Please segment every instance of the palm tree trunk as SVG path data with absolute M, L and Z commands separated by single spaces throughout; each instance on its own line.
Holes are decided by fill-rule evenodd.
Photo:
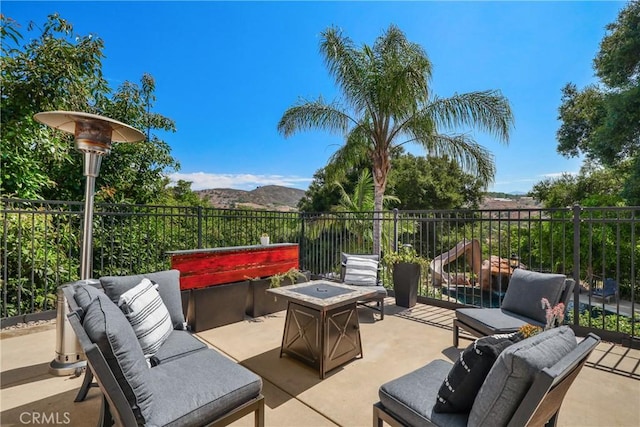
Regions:
M 374 183 L 374 205 L 373 228 L 373 253 L 379 255 L 381 254 L 381 241 L 382 219 L 383 201 L 384 191 L 384 187 L 375 180 Z
M 384 196 L 386 188 L 387 178 L 390 168 L 389 153 L 384 150 L 380 149 L 373 152 L 373 168 L 372 172 L 374 183 L 374 206 L 373 229 L 373 254 L 381 255 L 381 237 L 382 226 L 383 204 Z

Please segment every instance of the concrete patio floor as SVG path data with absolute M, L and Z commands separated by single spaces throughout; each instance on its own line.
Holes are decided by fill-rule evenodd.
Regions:
M 265 425 L 270 426 L 370 426 L 372 422 L 372 406 L 377 400 L 377 388 L 383 383 L 419 367 L 435 359 L 455 360 L 469 341 L 462 340 L 459 348 L 452 347 L 452 310 L 418 304 L 412 310 L 394 306 L 394 299 L 388 298 L 385 321 L 374 321 L 373 312 L 363 308 L 359 310 L 364 356 L 330 372 L 324 380 L 319 379 L 318 372 L 294 359 L 279 356 L 285 313 L 283 312 L 198 333 L 198 337 L 227 356 L 262 376 L 266 406 Z M 0 341 L 0 422 L 1 426 L 47 425 L 96 426 L 101 398 L 98 388 L 93 388 L 84 402 L 74 404 L 73 400 L 83 377 L 54 377 L 47 372 L 55 347 L 55 325 L 47 325 L 15 331 L 2 331 Z M 608 343 L 601 343 L 567 394 L 559 416 L 559 426 L 640 426 L 640 350 L 633 350 Z M 253 418 L 245 417 L 233 426 L 253 426 Z

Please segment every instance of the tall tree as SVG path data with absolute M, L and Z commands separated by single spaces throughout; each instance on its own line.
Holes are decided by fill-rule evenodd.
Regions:
M 600 49 L 594 61 L 594 69 L 601 82 L 592 84 L 579 91 L 575 84 L 569 83 L 563 88 L 562 104 L 559 110 L 559 118 L 562 122 L 557 134 L 558 142 L 558 151 L 565 156 L 572 157 L 583 154 L 588 161 L 597 162 L 608 168 L 616 168 L 621 164 L 631 163 L 631 172 L 628 176 L 622 194 L 629 204 L 640 204 L 640 159 L 640 1 L 631 1 L 621 10 L 616 21 L 607 26 L 607 33 L 600 44 Z
M 158 129 L 169 131 L 176 130 L 173 121 L 152 111 L 155 87 L 153 77 L 145 74 L 138 85 L 127 81 L 113 93 L 102 75 L 103 41 L 94 35 L 80 35 L 75 33 L 72 25 L 57 14 L 52 14 L 41 28 L 30 22 L 26 31 L 37 33 L 25 43 L 18 23 L 5 16 L 1 16 L 2 30 L 1 82 L 0 187 L 0 193 L 5 196 L 33 199 L 39 198 L 69 200 L 81 200 L 83 196 L 82 158 L 73 149 L 72 136 L 49 128 L 33 121 L 34 113 L 51 110 L 73 110 L 105 115 L 146 131 L 148 140 L 137 144 L 115 144 L 107 161 L 103 162 L 97 182 L 97 200 L 145 203 L 152 201 L 164 186 L 166 173 L 179 168 L 179 164 L 171 157 L 169 146 L 152 132 Z
M 446 157 L 424 157 L 406 154 L 392 160 L 392 168 L 390 172 L 387 190 L 400 200 L 396 203 L 390 203 L 392 207 L 408 210 L 425 209 L 442 209 L 477 208 L 483 196 L 483 186 L 481 181 L 476 177 L 461 170 L 457 163 Z
M 465 126 L 473 126 L 496 135 L 501 141 L 507 142 L 513 119 L 508 101 L 497 90 L 456 94 L 449 98 L 441 98 L 432 94 L 429 87 L 432 65 L 422 47 L 408 41 L 401 30 L 392 25 L 371 46 L 365 45 L 359 48 L 337 28 L 330 28 L 322 33 L 320 49 L 329 71 L 342 93 L 342 102 L 327 103 L 321 96 L 315 100 L 302 100 L 285 111 L 277 127 L 286 138 L 299 131 L 317 128 L 341 134 L 345 137 L 345 142 L 332 157 L 331 163 L 347 167 L 367 156 L 371 162 L 374 185 L 374 214 L 378 219 L 383 207 L 383 198 L 391 165 L 390 156 L 395 147 L 408 143 L 420 144 L 430 156 L 448 155 L 460 163 L 464 169 L 474 171 L 486 184 L 493 179 L 495 168 L 491 154 L 465 133 L 441 133 L 445 131 L 453 132 Z M 375 220 L 373 227 L 373 250 L 380 254 L 380 220 Z
M 621 172 L 623 168 L 604 168 L 591 162 L 585 162 L 578 175 L 563 174 L 559 177 L 546 179 L 534 185 L 529 194 L 543 203 L 545 207 L 550 208 L 570 207 L 576 204 L 595 207 L 604 206 L 618 206 L 624 204 L 620 194 L 628 173 Z
M 50 138 L 51 132 L 33 120 L 33 113 L 50 110 L 73 110 L 90 112 L 97 99 L 104 97 L 108 90 L 107 82 L 102 75 L 103 42 L 98 36 L 74 34 L 72 25 L 57 14 L 52 14 L 41 29 L 31 22 L 27 27 L 28 32 L 40 30 L 40 35 L 25 42 L 18 23 L 10 18 L 2 15 L 0 71 L 1 75 L 1 114 L 0 157 L 1 167 L 0 180 L 1 194 L 24 198 L 42 198 L 45 191 L 55 191 L 59 184 L 48 174 L 54 164 L 64 165 L 68 168 L 76 162 L 69 138 Z

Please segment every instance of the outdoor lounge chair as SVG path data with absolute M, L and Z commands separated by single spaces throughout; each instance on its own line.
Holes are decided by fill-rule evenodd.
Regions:
M 165 287 L 159 294 L 171 318 L 163 317 L 163 321 L 169 322 L 163 341 L 152 357 L 146 357 L 141 346 L 142 342 L 120 307 L 100 290 L 81 281 L 65 285 L 63 289 L 69 308 L 69 321 L 87 358 L 88 367 L 93 373 L 103 396 L 98 426 L 112 426 L 114 422 L 125 427 L 144 425 L 155 426 L 201 426 L 208 425 L 225 426 L 253 412 L 256 427 L 264 426 L 264 399 L 261 393 L 262 382 L 260 377 L 210 348 L 181 327 L 183 317 L 178 286 L 174 282 L 170 291 Z M 141 310 L 145 318 L 151 318 L 151 305 L 160 305 L 156 297 L 152 303 L 145 305 Z M 174 271 L 154 273 L 155 277 L 179 279 Z M 125 287 L 127 281 L 136 276 L 129 276 L 112 285 L 112 289 L 117 286 Z M 142 300 L 138 293 L 135 298 Z
M 544 327 L 546 323 L 546 312 L 541 303 L 541 298 L 546 298 L 552 307 L 561 302 L 566 306 L 575 284 L 574 280 L 560 274 L 541 273 L 517 268 L 513 273 L 500 308 L 465 308 L 457 309 L 455 313 L 456 317 L 453 322 L 453 345 L 457 348 L 459 340 L 459 329 L 462 328 L 477 337 L 515 332 L 522 326 L 529 324 L 536 326 Z
M 353 254 L 341 253 L 341 270 L 340 281 L 350 285 L 361 286 L 366 286 L 376 291 L 374 296 L 362 301 L 357 303 L 380 313 L 380 320 L 384 320 L 384 300 L 388 293 L 380 281 L 380 272 L 381 268 L 378 255 L 366 254 Z M 371 273 L 368 278 L 363 277 L 357 272 L 355 272 L 358 277 L 355 281 L 350 280 L 353 275 L 347 275 L 349 267 L 348 262 L 349 258 L 358 258 L 375 261 L 377 264 L 375 268 L 375 272 Z M 376 304 L 374 306 L 370 305 L 371 301 Z
M 511 345 L 501 352 L 489 371 L 476 396 L 471 396 L 472 402 L 470 412 L 449 413 L 435 412 L 434 408 L 441 385 L 454 365 L 450 361 L 436 360 L 425 366 L 381 386 L 379 390 L 380 401 L 373 406 L 373 425 L 379 427 L 385 422 L 392 426 L 500 426 L 555 426 L 564 397 L 589 356 L 601 339 L 592 333 L 578 344 L 570 328 L 565 326 L 549 330 Z
M 598 297 L 609 302 L 612 296 L 617 298 L 619 287 L 618 283 L 612 278 L 606 278 L 602 288 L 594 288 L 592 291 L 592 296 Z

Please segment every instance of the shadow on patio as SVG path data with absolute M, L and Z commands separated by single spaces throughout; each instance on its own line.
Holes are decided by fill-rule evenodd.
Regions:
M 317 371 L 287 356 L 279 357 L 284 321 L 284 312 L 201 332 L 196 335 L 223 353 L 262 376 L 267 410 L 265 420 L 267 426 L 371 426 L 372 404 L 377 401 L 377 390 L 381 384 L 438 358 L 455 360 L 461 350 L 452 346 L 451 324 L 454 313 L 450 310 L 419 304 L 410 310 L 395 306 L 389 297 L 384 321 L 373 322 L 373 312 L 364 308 L 359 311 L 364 356 L 328 373 L 324 380 L 320 380 Z M 0 394 L 2 426 L 67 424 L 77 426 L 94 426 L 97 421 L 100 399 L 98 389 L 92 389 L 86 401 L 74 404 L 73 399 L 81 383 L 82 377 L 55 377 L 48 374 L 47 369 L 55 349 L 55 328 L 51 326 L 15 332 L 5 330 L 0 341 L 2 378 Z M 560 412 L 559 426 L 640 426 L 640 351 L 601 342 L 569 391 Z M 233 425 L 253 426 L 253 419 L 244 418 Z M 470 342 L 462 340 L 461 348 Z

